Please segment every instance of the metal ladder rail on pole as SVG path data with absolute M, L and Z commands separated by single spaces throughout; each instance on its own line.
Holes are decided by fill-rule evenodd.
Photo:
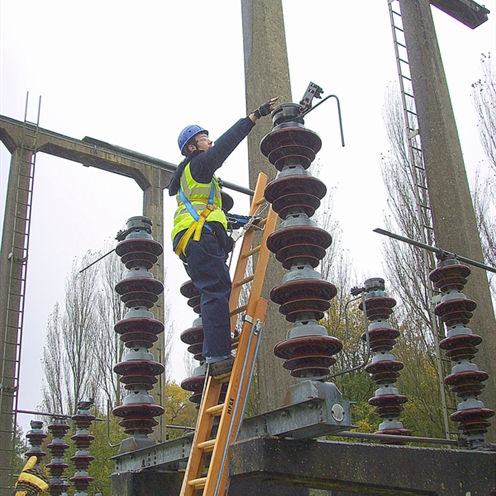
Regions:
M 230 301 L 231 328 L 233 332 L 239 315 L 244 314 L 241 332 L 233 341 L 232 347 L 236 349 L 236 356 L 231 373 L 219 378 L 207 377 L 199 412 L 195 434 L 181 490 L 180 496 L 224 496 L 227 491 L 229 454 L 230 445 L 235 441 L 240 427 L 255 363 L 262 328 L 268 303 L 261 296 L 262 287 L 270 253 L 266 245 L 266 239 L 275 230 L 277 216 L 263 198 L 263 194 L 268 177 L 262 173 L 258 179 L 250 211 L 250 216 L 256 215 L 262 204 L 268 205 L 268 215 L 256 226 L 263 228 L 261 244 L 252 248 L 255 230 L 251 229 L 245 232 L 233 278 L 233 283 Z M 246 305 L 238 306 L 242 287 L 247 284 L 252 284 Z M 253 275 L 245 277 L 248 261 L 254 255 L 258 255 L 254 266 Z M 226 383 L 228 388 L 223 401 L 220 397 Z
M 432 217 L 432 211 L 430 206 L 425 168 L 418 117 L 416 109 L 414 92 L 399 2 L 398 0 L 388 0 L 388 5 L 398 73 L 403 114 L 407 137 L 408 151 L 413 182 L 417 211 L 417 215 L 420 226 L 419 230 L 422 242 L 431 246 L 435 246 L 435 236 Z M 445 338 L 441 334 L 441 329 L 438 325 L 437 317 L 434 313 L 434 304 L 431 300 L 430 312 L 438 369 L 438 375 L 443 411 L 444 426 L 447 439 L 451 438 L 448 417 L 448 411 L 444 381 L 443 360 L 439 346 L 440 339 Z M 428 273 L 436 267 L 434 254 L 425 250 L 422 250 L 428 281 Z M 430 293 L 434 296 L 434 290 Z
M 1 446 L 0 450 L 10 451 L 10 457 L 6 456 L 1 459 L 10 459 L 10 465 L 11 479 L 13 476 L 12 471 L 15 454 L 14 448 L 17 425 L 17 416 L 23 329 L 30 231 L 37 143 L 40 116 L 41 96 L 39 100 L 36 124 L 27 121 L 28 103 L 29 94 L 27 94 L 23 129 L 19 154 L 19 166 L 15 202 L 15 209 L 11 250 L 9 254 L 10 266 L 7 290 L 7 306 L 6 321 L 4 325 L 4 346 L 2 353 L 0 400 L 0 405 L 4 405 L 5 396 L 11 396 L 11 411 L 0 413 L 11 415 L 10 430 L 6 434 L 10 434 L 11 440 L 10 446 Z M 0 489 L 8 489 L 12 487 L 13 480 L 10 485 L 3 487 L 10 481 L 1 481 Z M 8 467 L 4 467 L 4 474 Z

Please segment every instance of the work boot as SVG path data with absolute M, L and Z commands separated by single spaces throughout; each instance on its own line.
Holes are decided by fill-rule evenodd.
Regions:
M 221 361 L 209 364 L 209 374 L 215 378 L 218 378 L 225 375 L 230 373 L 232 369 L 234 362 L 235 356 L 231 356 Z

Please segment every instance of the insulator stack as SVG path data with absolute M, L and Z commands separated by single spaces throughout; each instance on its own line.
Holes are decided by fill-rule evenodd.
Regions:
M 193 375 L 187 378 L 181 382 L 181 388 L 192 393 L 189 400 L 199 406 L 201 399 L 206 377 L 206 366 L 203 362 L 202 350 L 203 344 L 203 330 L 202 319 L 200 313 L 200 294 L 190 279 L 181 286 L 180 291 L 183 296 L 187 298 L 188 304 L 198 316 L 194 321 L 191 327 L 182 332 L 180 337 L 183 342 L 188 345 L 187 351 L 193 355 L 194 359 L 201 363 L 194 369 Z
M 70 427 L 64 419 L 58 418 L 54 418 L 48 428 L 48 429 L 52 436 L 52 441 L 47 445 L 52 457 L 51 461 L 45 466 L 49 469 L 50 479 L 50 487 L 49 491 L 52 496 L 59 496 L 67 490 L 68 486 L 66 480 L 62 478 L 62 475 L 69 465 L 64 460 L 64 453 L 70 447 L 63 439 Z
M 31 428 L 26 434 L 26 437 L 30 446 L 29 450 L 25 453 L 25 457 L 28 458 L 32 456 L 36 456 L 38 460 L 38 464 L 47 454 L 41 450 L 41 445 L 47 436 L 43 430 L 43 421 L 33 420 L 29 423 Z
M 320 227 L 311 219 L 326 193 L 326 186 L 319 179 L 312 176 L 307 170 L 321 147 L 321 140 L 317 134 L 305 128 L 298 104 L 286 103 L 275 108 L 272 116 L 274 128 L 261 142 L 261 151 L 279 171 L 277 177 L 266 186 L 264 195 L 283 221 L 280 227 L 267 238 L 267 246 L 277 259 L 289 272 L 285 275 L 281 284 L 271 290 L 270 299 L 280 305 L 280 311 L 293 326 L 287 333 L 287 339 L 275 346 L 274 354 L 285 361 L 283 366 L 296 378 L 318 379 L 328 375 L 330 366 L 335 363 L 334 355 L 341 351 L 343 345 L 339 339 L 329 336 L 327 330 L 319 324 L 337 291 L 334 285 L 322 279 L 321 274 L 315 270 L 332 242 L 330 234 Z
M 478 400 L 478 396 L 484 387 L 483 382 L 488 379 L 488 373 L 479 370 L 477 366 L 472 360 L 478 351 L 477 346 L 482 342 L 482 338 L 474 333 L 467 326 L 477 306 L 476 302 L 466 297 L 462 292 L 471 270 L 454 258 L 441 257 L 437 264 L 437 268 L 430 273 L 430 279 L 443 295 L 441 301 L 435 308 L 435 313 L 446 326 L 447 337 L 441 341 L 439 345 L 454 363 L 451 374 L 445 378 L 445 382 L 461 400 L 457 407 L 457 411 L 450 416 L 451 421 L 458 422 L 458 427 L 467 438 L 470 447 L 475 449 L 484 445 L 484 435 L 491 424 L 486 420 L 494 415 L 494 410 L 485 407 L 482 401 Z
M 92 405 L 92 401 L 81 401 L 78 405 L 77 414 L 72 417 L 76 425 L 77 429 L 76 434 L 71 437 L 75 444 L 77 449 L 75 454 L 71 459 L 77 469 L 74 476 L 69 479 L 73 484 L 77 491 L 74 496 L 88 496 L 86 491 L 93 479 L 89 474 L 87 470 L 91 462 L 94 458 L 88 451 L 89 446 L 94 439 L 89 430 L 95 418 L 89 411 L 90 406 Z
M 370 374 L 372 379 L 380 388 L 375 391 L 375 395 L 368 403 L 376 407 L 375 412 L 382 420 L 377 433 L 384 434 L 410 436 L 412 431 L 404 428 L 402 423 L 398 419 L 408 398 L 400 393 L 394 385 L 403 367 L 403 363 L 397 360 L 391 352 L 400 333 L 387 322 L 393 311 L 396 301 L 387 295 L 383 278 L 372 278 L 365 281 L 364 286 L 366 293 L 364 297 L 365 303 L 361 303 L 359 307 L 365 314 L 369 322 L 368 329 L 370 348 L 373 355 L 372 362 L 364 368 Z M 400 441 L 383 441 L 383 444 L 405 444 Z M 366 334 L 362 334 L 362 339 L 366 341 Z
M 154 278 L 149 271 L 163 252 L 162 246 L 151 237 L 151 220 L 146 217 L 138 216 L 130 218 L 127 222 L 127 229 L 121 236 L 122 240 L 116 247 L 116 252 L 128 270 L 123 280 L 118 283 L 115 289 L 128 309 L 123 319 L 115 325 L 115 329 L 128 350 L 122 361 L 114 366 L 114 371 L 121 376 L 120 380 L 128 392 L 121 405 L 113 409 L 113 414 L 123 419 L 118 424 L 131 436 L 120 445 L 122 451 L 140 448 L 154 444 L 154 440 L 147 437 L 158 423 L 154 418 L 163 414 L 165 409 L 155 404 L 152 396 L 148 393 L 158 381 L 157 376 L 164 372 L 164 366 L 156 361 L 149 351 L 164 329 L 164 324 L 156 319 L 150 310 L 158 300 L 159 295 L 163 292 L 163 284 Z

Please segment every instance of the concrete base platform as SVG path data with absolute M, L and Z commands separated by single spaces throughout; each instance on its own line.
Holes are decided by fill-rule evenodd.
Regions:
M 254 485 L 258 483 L 279 486 L 284 485 L 336 491 L 342 493 L 373 495 L 496 496 L 496 452 L 468 451 L 398 446 L 367 445 L 359 443 L 346 443 L 310 440 L 306 441 L 269 438 L 254 438 L 233 444 L 231 449 L 230 468 L 231 484 L 234 488 L 247 481 Z M 252 492 L 244 494 L 260 494 Z

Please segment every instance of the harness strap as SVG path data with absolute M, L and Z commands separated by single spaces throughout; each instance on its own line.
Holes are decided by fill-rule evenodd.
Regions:
M 175 252 L 178 256 L 181 253 L 185 254 L 186 247 L 192 235 L 194 241 L 199 241 L 203 227 L 205 227 L 212 231 L 212 229 L 206 221 L 211 212 L 218 208 L 214 204 L 214 183 L 212 180 L 208 201 L 204 210 L 199 213 L 195 210 L 189 199 L 185 195 L 181 188 L 179 191 L 179 195 L 183 203 L 194 220 L 193 224 L 186 230 L 176 247 Z M 202 199 L 197 201 L 202 202 Z

